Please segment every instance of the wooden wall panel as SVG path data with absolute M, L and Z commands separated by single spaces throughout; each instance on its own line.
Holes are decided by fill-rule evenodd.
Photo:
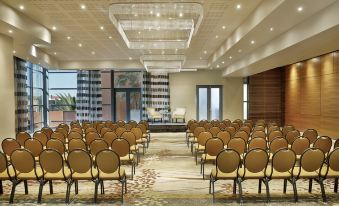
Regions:
M 311 77 L 299 79 L 301 80 L 300 95 L 300 114 L 316 115 L 320 115 L 321 111 L 320 110 L 321 106 L 320 105 L 320 77 L 311 76 Z
M 339 71 L 339 51 L 337 51 L 333 53 L 333 67 L 334 73 L 338 73 Z
M 321 102 L 321 111 L 323 116 L 330 117 L 335 117 L 339 118 L 339 73 L 334 74 L 322 76 L 321 83 L 321 95 L 322 93 Z

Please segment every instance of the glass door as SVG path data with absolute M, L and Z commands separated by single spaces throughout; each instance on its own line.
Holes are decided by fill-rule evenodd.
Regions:
M 121 120 L 127 121 L 131 120 L 140 121 L 141 119 L 141 93 L 140 89 L 115 89 L 114 95 L 115 99 L 115 119 L 116 121 Z
M 222 118 L 222 86 L 220 85 L 198 85 L 197 88 L 197 119 L 200 120 L 209 120 L 217 119 L 221 120 Z

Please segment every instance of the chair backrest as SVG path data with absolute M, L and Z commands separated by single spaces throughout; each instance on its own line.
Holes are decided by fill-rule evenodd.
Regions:
M 293 150 L 287 148 L 284 148 L 280 149 L 273 154 L 272 161 L 271 174 L 272 174 L 274 168 L 277 172 L 281 172 L 281 173 L 290 171 L 293 169 L 296 162 L 296 156 Z
M 228 145 L 229 141 L 230 141 L 231 137 L 230 133 L 227 131 L 221 131 L 215 136 L 221 139 L 223 141 L 224 145 Z
M 197 138 L 198 142 L 199 145 L 204 146 L 205 146 L 207 140 L 212 138 L 212 134 L 209 132 L 203 132 L 199 133 L 199 134 Z
M 98 171 L 99 179 L 101 178 L 101 173 L 110 174 L 117 172 L 120 178 L 120 160 L 119 155 L 115 152 L 111 150 L 107 149 L 104 150 L 101 150 L 96 156 L 95 160 L 97 167 Z
M 137 127 L 138 123 L 134 120 L 130 120 L 127 122 L 131 125 L 132 125 L 133 128 Z
M 43 146 L 41 142 L 38 139 L 32 138 L 28 139 L 25 142 L 24 148 L 28 150 L 32 153 L 34 157 L 39 157 L 40 153 L 43 151 Z
M 229 119 L 225 119 L 221 121 L 227 126 L 225 127 L 227 127 L 231 125 L 231 121 Z
M 129 142 L 130 146 L 135 146 L 136 144 L 136 139 L 134 133 L 127 131 L 123 133 L 122 133 L 121 137 L 125 139 Z
M 317 139 L 314 143 L 313 147 L 321 149 L 324 153 L 325 155 L 329 153 L 332 147 L 332 141 L 330 137 L 326 136 L 322 136 L 318 138 Z
M 63 134 L 65 138 L 66 137 L 68 136 L 68 132 L 65 128 L 59 127 L 55 129 L 55 132 L 59 132 Z
M 195 128 L 199 127 L 199 123 L 198 122 L 195 122 L 191 123 L 191 124 L 188 128 L 189 132 L 193 133 L 195 129 Z
M 63 133 L 55 131 L 51 136 L 52 139 L 58 139 L 65 144 L 66 142 L 66 138 Z
M 66 130 L 68 133 L 69 129 L 69 126 L 68 125 L 64 123 L 60 123 L 57 128 L 62 128 Z
M 113 131 L 115 131 L 119 126 L 117 124 L 113 123 L 108 127 Z
M 214 127 L 213 126 L 210 122 L 206 122 L 203 126 L 207 132 L 210 128 Z
M 253 138 L 255 139 L 251 139 L 248 145 L 248 150 L 250 150 L 255 148 L 259 148 L 265 150 L 267 149 L 267 144 L 266 139 L 262 138 Z
M 125 129 L 129 131 L 133 128 L 133 125 L 132 125 L 128 123 L 127 122 L 124 126 Z
M 71 174 L 78 173 L 86 173 L 90 170 L 92 169 L 92 159 L 87 151 L 80 149 L 75 149 L 68 154 L 67 161 L 69 165 L 71 170 Z
M 253 130 L 254 131 L 261 131 L 265 132 L 265 126 L 261 125 L 256 125 Z
M 103 137 L 104 141 L 107 141 L 105 142 L 109 145 L 111 145 L 114 139 L 118 138 L 118 137 L 114 131 L 109 131 L 105 133 Z
M 109 147 L 107 143 L 102 139 L 96 139 L 92 141 L 90 145 L 90 151 L 93 156 L 96 156 L 98 152 L 102 151 L 100 150 L 108 149 Z
M 48 127 L 44 127 L 40 130 L 44 133 L 45 133 L 48 138 L 49 139 L 50 139 L 53 132 L 54 131 L 50 128 Z
M 295 139 L 292 144 L 291 147 L 291 148 L 295 153 L 297 155 L 302 155 L 306 149 L 308 149 L 310 147 L 310 143 L 309 139 L 302 137 L 298 137 L 300 138 Z
M 90 133 L 88 132 L 93 132 L 97 133 L 97 132 L 96 128 L 92 127 L 87 127 L 85 130 L 85 134 Z
M 271 131 L 268 135 L 268 141 L 270 142 L 274 139 L 278 137 L 283 137 L 283 135 L 282 131 L 278 130 L 275 130 Z
M 28 139 L 32 137 L 26 132 L 20 132 L 16 134 L 16 140 L 22 147 L 24 146 L 24 142 Z
M 251 132 L 251 128 L 248 126 L 244 126 L 246 125 L 242 126 L 239 128 L 239 131 L 244 131 L 249 135 Z
M 335 142 L 334 147 L 334 149 L 339 147 L 339 140 L 338 138 Z
M 236 171 L 237 174 L 239 172 L 237 172 L 241 163 L 241 159 L 239 154 L 236 150 L 228 148 L 221 151 L 217 156 L 216 160 L 216 164 L 217 172 L 220 171 L 223 173 L 232 173 Z
M 119 136 L 117 137 L 121 137 L 122 134 L 127 131 L 127 129 L 123 127 L 118 127 L 115 131 L 115 133 Z
M 300 161 L 300 165 L 305 171 L 310 172 L 318 172 L 318 174 L 319 174 L 325 159 L 325 156 L 322 150 L 317 148 L 308 148 L 301 156 Z M 298 177 L 300 175 L 299 173 Z
M 68 141 L 70 141 L 72 139 L 82 139 L 83 138 L 81 134 L 75 131 L 71 131 L 68 135 Z
M 3 173 L 7 168 L 8 162 L 6 156 L 6 155 L 1 152 L 0 153 L 0 173 Z
M 335 171 L 339 172 L 339 148 L 334 149 L 329 155 L 328 158 L 328 162 L 329 168 Z
M 97 132 L 101 134 L 102 127 L 103 129 L 105 125 L 104 123 L 98 123 L 96 126 L 96 128 Z
M 120 157 L 123 157 L 130 154 L 130 146 L 129 142 L 126 139 L 118 138 L 114 140 L 113 141 L 111 145 L 111 149 L 117 153 Z
M 143 134 L 146 134 L 147 132 L 147 126 L 146 128 L 145 124 L 139 124 L 138 123 L 137 128 L 140 128 Z
M 218 127 L 219 123 L 220 125 L 220 120 L 216 119 L 213 119 L 211 122 L 211 123 L 213 126 L 214 127 Z
M 262 149 L 255 148 L 255 149 L 250 150 L 245 156 L 244 161 L 244 165 L 245 169 L 244 176 L 246 176 L 246 170 L 247 170 L 253 173 L 257 173 L 263 171 L 264 171 L 267 166 L 269 159 L 269 157 L 266 151 Z
M 287 133 L 285 137 L 289 144 L 291 145 L 295 139 L 299 137 L 300 136 L 300 132 L 297 130 L 292 130 L 288 132 Z
M 211 138 L 207 140 L 205 146 L 205 153 L 211 156 L 217 156 L 224 148 L 224 144 L 222 140 L 218 138 Z
M 85 142 L 81 139 L 73 139 L 69 141 L 68 146 L 68 151 L 70 152 L 74 150 L 79 149 L 87 150 L 87 147 Z
M 259 137 L 262 138 L 266 139 L 266 135 L 265 131 L 260 130 L 256 130 L 255 132 L 254 130 L 251 136 L 253 138 Z
M 73 128 L 69 131 L 72 132 L 76 132 L 80 134 L 82 137 L 83 135 L 83 129 L 82 131 L 81 127 L 71 127 Z
M 48 173 L 57 173 L 64 169 L 64 161 L 62 156 L 57 150 L 51 149 L 46 149 L 42 151 L 39 157 L 39 161 L 40 165 L 43 170 L 44 171 Z M 65 174 L 63 170 L 64 179 L 65 178 Z
M 218 126 L 223 132 L 227 126 L 226 127 L 226 123 L 225 125 L 222 121 L 221 124 L 220 122 Z
M 236 128 L 232 126 L 229 126 L 225 128 L 225 131 L 228 131 L 230 134 L 232 138 L 234 136 L 236 132 Z
M 288 132 L 293 131 L 294 130 L 294 126 L 292 125 L 285 125 L 282 130 L 284 136 L 286 136 Z
M 86 143 L 88 146 L 89 146 L 94 139 L 99 139 L 100 137 L 98 133 L 96 132 L 90 132 L 88 133 L 87 133 L 85 137 Z
M 204 127 L 198 126 L 200 127 L 196 127 L 193 132 L 193 135 L 196 137 L 198 137 L 200 133 L 206 131 Z
M 10 157 L 11 162 L 15 172 L 15 176 L 17 176 L 18 173 L 29 173 L 33 171 L 34 170 L 36 175 L 35 166 L 35 161 L 34 157 L 30 151 L 26 149 L 22 149 L 20 148 L 13 151 Z
M 48 140 L 48 138 L 46 134 L 40 131 L 38 131 L 33 134 L 33 138 L 34 138 L 40 141 L 43 146 L 46 146 L 46 144 Z
M 243 124 L 243 126 L 247 126 L 248 127 L 252 130 L 253 126 L 253 123 L 251 122 L 247 122 L 247 119 Z
M 119 127 L 123 127 L 125 125 L 125 121 L 121 120 L 119 120 L 116 122 Z
M 214 126 L 210 128 L 209 131 L 212 135 L 214 137 L 218 136 L 216 135 L 222 130 L 219 128 L 220 127 Z
M 106 132 L 111 131 L 113 131 L 108 127 L 103 127 L 100 132 L 100 136 L 103 137 Z
M 57 151 L 61 154 L 65 154 L 66 149 L 64 144 L 58 139 L 50 139 L 47 141 L 46 148 L 49 149 L 53 149 Z
M 139 127 L 135 127 L 131 129 L 131 132 L 135 135 L 136 139 L 137 140 L 142 139 L 143 134 L 141 129 Z
M 230 125 L 230 126 L 235 128 L 236 131 L 238 131 L 240 127 L 239 123 L 237 122 L 232 122 Z
M 246 131 L 239 131 L 237 132 L 236 132 L 234 136 L 235 138 L 238 137 L 244 139 L 246 143 L 248 141 L 249 135 Z
M 311 145 L 312 144 L 316 141 L 316 140 L 318 137 L 318 132 L 314 129 L 308 129 L 304 131 L 303 136 L 304 137 L 308 139 L 309 139 Z
M 246 144 L 245 140 L 244 140 L 241 138 L 232 138 L 229 142 L 227 146 L 227 148 L 233 149 L 239 153 L 240 155 L 245 153 L 246 148 Z
M 276 125 L 271 125 L 268 129 L 267 133 L 269 134 L 273 131 L 279 130 L 280 132 L 280 127 Z M 281 136 L 283 136 L 282 134 Z
M 271 143 L 270 141 L 269 147 L 269 151 L 272 153 L 274 153 L 280 149 L 287 148 L 288 148 L 288 143 L 286 139 L 282 137 L 279 137 L 275 138 Z
M 10 156 L 14 150 L 21 148 L 20 144 L 19 143 L 19 142 L 14 139 L 10 138 L 7 138 L 2 141 L 2 149 L 4 153 L 8 156 Z

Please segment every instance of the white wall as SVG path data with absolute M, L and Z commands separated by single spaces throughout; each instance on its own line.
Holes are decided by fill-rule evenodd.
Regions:
M 196 119 L 196 85 L 223 85 L 223 119 L 227 118 L 233 120 L 238 118 L 243 119 L 243 82 L 242 78 L 222 78 L 222 71 L 205 70 L 201 71 L 193 72 L 188 72 L 172 73 L 169 75 L 170 87 L 170 102 L 172 111 L 177 107 L 186 107 L 186 122 L 190 119 Z
M 13 47 L 13 39 L 0 33 L 0 141 L 5 138 L 15 138 L 15 106 L 14 85 L 15 87 L 14 80 L 14 72 L 13 53 L 12 55 Z

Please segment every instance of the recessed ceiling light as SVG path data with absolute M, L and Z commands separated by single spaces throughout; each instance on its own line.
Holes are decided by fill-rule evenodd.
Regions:
M 232 59 L 232 56 L 229 56 L 229 59 Z
M 272 27 L 270 27 L 270 31 L 273 31 L 275 29 Z
M 17 51 L 13 50 L 13 54 L 17 53 L 15 52 Z
M 102 26 L 99 27 L 101 28 L 99 29 L 104 30 L 104 27 Z
M 303 11 L 303 7 L 301 6 L 300 5 L 297 9 L 298 13 L 299 12 Z
M 24 10 L 26 8 L 22 5 L 20 5 L 19 8 L 20 10 Z
M 202 57 L 198 58 L 201 60 L 202 60 Z
M 223 64 L 226 62 L 222 61 L 222 65 Z
M 112 39 L 112 36 L 107 37 L 110 39 Z
M 54 52 L 54 55 L 58 54 L 56 53 L 58 52 Z
M 136 17 L 139 15 L 137 13 L 133 15 Z
M 13 33 L 13 31 L 12 30 L 8 30 L 9 33 Z
M 237 51 L 240 53 L 243 51 L 240 49 Z
M 207 51 L 205 49 L 204 54 L 207 54 Z
M 256 42 L 253 40 L 251 40 L 251 44 L 254 44 Z
M 53 25 L 52 30 L 56 30 L 57 29 L 55 25 L 54 27 Z
M 157 17 L 160 17 L 160 13 L 158 11 L 156 14 Z
M 219 64 L 215 67 L 219 68 L 220 67 Z
M 132 60 L 132 57 L 129 57 L 129 60 Z
M 226 28 L 226 26 L 222 26 L 222 29 L 225 30 Z
M 86 5 L 82 4 L 80 7 L 81 9 L 85 10 L 86 9 Z
M 217 36 L 216 34 L 215 38 L 219 38 L 218 34 Z
M 241 9 L 241 4 L 237 4 L 236 7 L 237 9 Z
M 90 53 L 93 55 L 95 55 L 95 52 L 93 51 Z
M 165 54 L 165 52 L 166 51 L 162 50 L 161 54 Z
M 153 10 L 151 10 L 150 12 L 151 16 L 153 14 Z
M 82 47 L 82 44 L 80 43 L 77 45 L 80 47 Z
M 72 38 L 69 36 L 67 36 L 67 39 L 70 40 Z
M 183 15 L 183 13 L 179 13 L 179 16 L 182 17 Z
M 138 34 L 141 34 L 141 31 L 138 31 Z

